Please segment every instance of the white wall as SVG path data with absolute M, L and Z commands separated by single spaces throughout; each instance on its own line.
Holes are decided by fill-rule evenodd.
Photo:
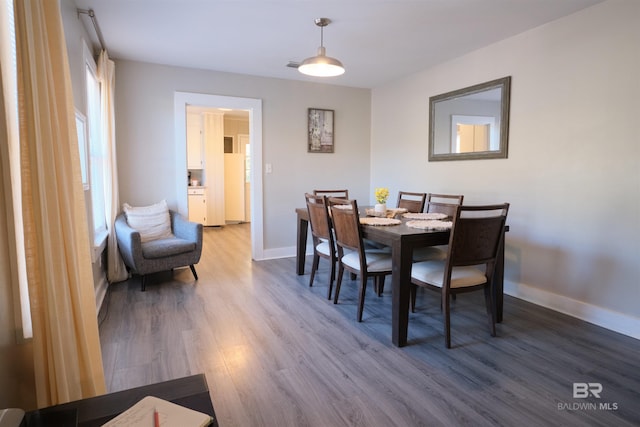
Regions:
M 181 68 L 129 61 L 116 61 L 116 127 L 119 179 L 121 201 L 136 205 L 150 204 L 165 198 L 171 207 L 177 205 L 176 181 L 186 182 L 186 170 L 177 170 L 175 158 L 174 117 L 174 91 L 195 92 L 207 94 L 261 99 L 263 118 L 263 162 L 272 164 L 273 173 L 263 175 L 264 199 L 264 247 L 272 253 L 293 255 L 296 236 L 295 208 L 304 206 L 304 193 L 320 187 L 326 188 L 347 187 L 354 196 L 363 199 L 368 198 L 370 147 L 370 90 Z M 311 107 L 335 109 L 335 154 L 307 153 L 307 110 Z
M 640 154 L 637 128 L 640 115 L 640 53 L 640 2 L 629 0 L 612 0 L 374 90 L 372 96 L 371 193 L 374 187 L 385 185 L 394 190 L 462 193 L 466 203 L 511 202 L 506 251 L 506 286 L 509 293 L 633 336 L 640 338 Z M 501 77 L 512 75 L 509 151 L 508 159 L 428 163 L 428 101 L 431 96 Z

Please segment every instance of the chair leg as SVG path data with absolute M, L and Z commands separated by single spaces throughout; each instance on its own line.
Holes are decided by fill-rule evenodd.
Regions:
M 449 293 L 442 293 L 442 300 L 441 304 L 443 308 L 444 313 L 444 317 L 443 321 L 444 325 L 445 343 L 446 348 L 451 348 L 450 320 L 450 314 Z
M 333 283 L 335 279 L 335 267 L 336 263 L 333 261 L 331 261 L 331 269 L 329 279 L 329 284 L 328 288 L 327 299 L 330 300 L 331 298 Z
M 337 279 L 335 292 L 334 299 L 334 304 L 337 304 L 343 276 L 344 272 L 344 268 L 342 264 L 340 264 L 338 273 L 338 277 Z
M 378 276 L 376 277 L 377 285 L 377 293 L 379 297 L 383 295 L 382 294 L 384 291 L 385 277 L 383 274 L 382 276 Z
M 364 274 L 360 274 L 361 279 L 360 280 L 360 288 L 358 304 L 357 319 L 358 323 L 362 321 L 363 310 L 366 290 L 367 280 L 368 282 L 368 277 Z
M 410 308 L 412 313 L 415 313 L 416 296 L 417 292 L 417 285 L 416 285 L 412 283 L 410 285 Z
M 190 268 L 193 275 L 196 281 L 198 280 L 198 278 L 194 265 L 192 265 L 194 264 L 190 265 Z
M 486 308 L 488 317 L 490 332 L 491 336 L 494 337 L 496 336 L 495 313 L 493 309 L 493 305 L 491 291 L 491 287 L 488 285 L 484 287 L 485 301 Z
M 145 291 L 146 289 L 145 275 L 141 275 L 140 277 L 141 287 L 141 291 Z
M 316 272 L 318 268 L 319 264 L 319 257 L 320 256 L 315 253 L 314 252 L 312 267 L 310 277 L 309 287 L 312 287 Z

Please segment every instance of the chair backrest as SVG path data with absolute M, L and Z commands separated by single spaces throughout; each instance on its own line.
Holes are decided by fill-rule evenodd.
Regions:
M 426 202 L 427 193 L 423 193 L 409 192 L 399 191 L 398 195 L 397 208 L 405 208 L 408 212 L 415 213 L 422 213 Z
M 335 248 L 333 234 L 331 230 L 331 222 L 328 209 L 326 196 L 318 196 L 307 193 L 305 195 L 306 203 L 309 215 L 309 220 L 313 238 L 324 239 L 329 240 L 331 248 Z
M 448 215 L 449 217 L 453 217 L 458 206 L 462 205 L 464 196 L 462 195 L 456 195 L 440 194 L 430 193 L 427 195 L 426 208 L 426 212 L 435 213 L 442 213 Z
M 344 248 L 357 251 L 361 254 L 360 259 L 362 260 L 364 254 L 362 232 L 360 226 L 358 209 L 356 200 L 347 200 L 339 198 L 329 198 L 328 201 L 331 212 L 332 222 L 335 233 L 336 243 L 338 248 L 339 256 L 342 257 Z
M 447 261 L 449 269 L 456 266 L 464 266 L 485 264 L 487 277 L 491 279 L 502 237 L 504 233 L 509 204 L 474 206 L 458 206 L 454 215 L 452 228 L 450 236 Z
M 349 197 L 348 190 L 344 189 L 345 190 L 313 190 L 313 194 L 316 195 L 324 195 L 328 197 L 332 197 L 345 199 L 349 199 Z

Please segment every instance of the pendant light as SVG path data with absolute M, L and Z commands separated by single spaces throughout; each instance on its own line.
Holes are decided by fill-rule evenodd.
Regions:
M 338 76 L 344 73 L 345 69 L 340 61 L 334 58 L 326 56 L 326 52 L 323 43 L 323 28 L 331 22 L 328 18 L 315 18 L 315 24 L 321 28 L 321 45 L 318 49 L 317 55 L 306 59 L 301 63 L 298 69 L 301 73 L 312 76 L 321 77 L 329 77 Z

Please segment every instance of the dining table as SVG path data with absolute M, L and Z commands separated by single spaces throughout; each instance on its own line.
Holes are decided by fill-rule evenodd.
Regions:
M 407 221 L 403 219 L 399 225 L 361 225 L 364 238 L 390 247 L 392 255 L 392 343 L 399 347 L 405 346 L 407 342 L 411 273 L 414 249 L 422 247 L 445 245 L 449 242 L 450 230 L 437 230 L 414 228 L 407 225 Z M 502 322 L 503 316 L 504 245 L 504 233 L 501 240 L 491 288 L 494 309 L 497 322 Z M 309 218 L 307 207 L 295 209 L 297 221 L 296 274 L 304 275 Z M 367 207 L 359 207 L 360 216 L 366 216 Z

